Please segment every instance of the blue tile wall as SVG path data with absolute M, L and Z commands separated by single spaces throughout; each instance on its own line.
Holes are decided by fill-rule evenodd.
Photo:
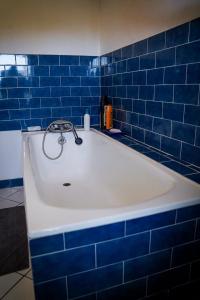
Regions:
M 108 95 L 113 103 L 114 113 L 114 125 L 119 128 L 128 130 L 126 133 L 136 139 L 156 148 L 172 155 L 179 159 L 185 160 L 195 165 L 200 165 L 200 145 L 198 132 L 200 131 L 200 86 L 200 18 L 158 34 L 146 39 L 113 52 L 124 55 L 118 55 L 117 63 L 113 58 L 112 53 L 106 54 L 101 57 L 101 91 L 102 95 Z M 126 107 L 117 104 L 122 103 L 123 98 L 133 104 Z M 109 64 L 110 73 L 105 72 Z M 134 113 L 134 117 L 130 118 L 130 113 Z
M 69 232 L 65 232 L 50 236 L 29 240 L 31 254 L 36 300 L 56 299 L 59 295 L 59 300 L 78 299 L 82 300 L 141 299 L 183 299 L 173 297 L 180 295 L 186 290 L 190 295 L 191 300 L 200 290 L 195 284 L 200 281 L 200 204 L 195 205 L 139 218 L 101 226 Z M 128 139 L 122 138 L 123 142 L 128 143 Z
M 92 56 L 41 55 L 12 55 L 0 54 L 0 130 L 27 129 L 28 126 L 40 125 L 44 128 L 52 121 L 57 118 L 65 118 L 72 121 L 77 125 L 82 126 L 84 113 L 87 107 L 91 115 L 91 125 L 99 125 L 99 111 L 100 89 L 100 75 L 99 58 Z

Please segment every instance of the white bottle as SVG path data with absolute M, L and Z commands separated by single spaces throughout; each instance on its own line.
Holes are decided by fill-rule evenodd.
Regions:
M 87 108 L 84 115 L 84 130 L 89 131 L 90 129 L 90 118 L 89 111 Z

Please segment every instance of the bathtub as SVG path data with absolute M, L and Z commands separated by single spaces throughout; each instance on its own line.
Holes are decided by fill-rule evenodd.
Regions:
M 42 133 L 24 133 L 24 169 L 25 203 L 30 251 L 36 300 L 45 300 L 54 299 L 65 300 L 80 299 L 84 300 L 141 299 L 147 299 L 146 296 L 157 295 L 158 299 L 162 299 L 170 293 L 171 299 L 180 299 L 186 289 L 190 296 L 199 293 L 198 272 L 200 260 L 200 186 L 115 140 L 95 130 L 85 131 L 78 130 L 78 134 L 83 140 L 83 144 L 79 146 L 75 144 L 73 135 L 69 133 L 65 134 L 67 140 L 62 157 L 54 161 L 47 159 L 42 152 Z M 49 134 L 45 146 L 49 155 L 56 156 L 60 149 L 57 143 L 58 134 Z

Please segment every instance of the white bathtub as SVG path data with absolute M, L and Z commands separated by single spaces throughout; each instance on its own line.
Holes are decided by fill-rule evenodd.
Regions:
M 40 237 L 58 233 L 96 226 L 153 214 L 199 203 L 200 199 L 200 186 L 186 178 L 130 148 L 95 130 L 87 132 L 79 130 L 78 134 L 83 140 L 83 144 L 79 146 L 75 144 L 72 133 L 64 134 L 67 140 L 62 157 L 54 161 L 47 159 L 42 152 L 42 143 L 43 133 L 24 133 L 24 167 L 25 203 L 28 227 L 28 233 L 30 238 Z M 48 134 L 45 146 L 48 153 L 53 156 L 59 152 L 59 147 L 57 143 L 58 134 Z M 68 187 L 63 186 L 63 183 L 71 183 Z

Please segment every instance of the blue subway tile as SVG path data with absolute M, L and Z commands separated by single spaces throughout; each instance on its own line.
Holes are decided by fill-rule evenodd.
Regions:
M 194 125 L 200 126 L 200 106 L 186 105 L 185 106 L 185 111 L 184 118 L 184 122 L 187 123 Z
M 148 52 L 150 52 L 160 50 L 164 48 L 165 46 L 165 32 L 161 32 L 163 33 L 160 33 L 149 38 L 148 41 Z
M 60 58 L 60 65 L 79 65 L 79 56 L 67 55 L 61 55 Z
M 42 128 L 41 119 L 30 119 L 28 120 L 21 120 L 22 128 L 27 130 L 27 127 L 32 126 L 41 126 Z
M 27 88 L 10 88 L 12 89 L 8 89 L 8 98 L 26 98 L 30 96 L 29 89 Z
M 39 76 L 49 76 L 49 67 L 47 66 L 34 66 L 33 73 L 33 74 L 30 75 Z
M 40 80 L 40 86 L 43 87 L 59 86 L 60 86 L 60 77 L 41 77 Z
M 30 244 L 31 256 L 34 256 L 44 254 L 51 252 L 55 252 L 60 250 L 64 250 L 64 245 L 63 234 L 56 234 L 58 235 L 47 236 L 42 238 L 38 238 L 30 240 Z
M 11 77 L 15 76 L 13 77 L 20 76 L 27 76 L 27 66 L 5 66 L 5 76 L 7 77 Z
M 186 73 L 186 66 L 177 66 L 173 67 L 167 67 L 165 70 L 164 79 L 164 83 L 167 84 L 183 84 L 185 83 Z
M 198 300 L 199 294 L 199 281 L 193 281 L 183 285 L 180 285 L 170 290 L 170 294 L 169 295 L 170 299 L 176 300 L 177 299 L 190 299 L 191 297 L 195 300 Z
M 136 257 L 138 256 L 147 254 L 149 250 L 149 233 L 143 233 L 131 236 L 117 239 L 111 241 L 103 242 L 99 244 L 97 244 L 97 266 L 101 266 L 114 263 L 120 261 Z
M 175 48 L 171 48 L 169 49 L 163 50 L 156 53 L 156 67 L 161 67 L 170 66 L 175 64 Z
M 189 41 L 193 41 L 199 39 L 200 39 L 200 18 L 198 18 L 196 19 L 191 21 L 190 24 L 190 30 Z
M 122 237 L 124 234 L 124 222 L 119 222 L 121 223 L 116 223 L 92 228 L 74 231 L 66 233 L 65 234 L 65 238 L 66 248 L 71 248 L 89 244 L 97 243 L 103 241 L 113 239 L 118 237 Z
M 7 97 L 7 89 L 0 89 L 0 99 L 6 99 Z
M 147 55 L 140 56 L 140 69 L 148 69 L 155 68 L 155 53 L 151 53 L 149 54 L 145 54 Z
M 6 188 L 10 187 L 8 188 L 12 187 L 23 186 L 23 178 L 15 178 L 17 179 L 4 180 L 0 180 L 0 188 Z M 0 129 L 1 131 L 1 126 Z
M 183 223 L 172 225 L 164 228 L 158 229 L 156 229 L 152 231 L 151 240 L 151 245 L 150 250 L 151 252 L 160 250 L 172 247 L 181 244 L 192 241 L 194 239 L 195 225 L 195 221 L 189 221 Z
M 116 62 L 121 60 L 122 56 L 121 48 L 119 49 L 118 49 L 114 51 L 113 52 L 112 54 L 113 62 Z
M 200 241 L 195 241 L 188 244 L 183 245 L 179 246 L 173 248 L 172 259 L 172 266 L 176 266 L 185 264 L 195 260 L 200 259 Z
M 121 74 L 117 74 L 115 75 L 112 76 L 113 85 L 121 85 Z M 112 83 L 111 84 L 112 86 Z
M 117 97 L 126 98 L 126 86 L 118 86 L 117 89 Z
M 83 116 L 86 110 L 86 108 L 84 107 L 73 107 L 71 108 L 72 114 L 72 116 L 75 116 L 73 117 L 78 116 Z M 89 108 L 89 113 L 91 113 L 90 110 Z
M 159 149 L 160 147 L 160 139 L 161 139 L 160 135 L 149 131 L 146 131 L 145 134 L 145 143 L 151 146 Z
M 191 163 L 195 165 L 196 165 L 200 166 L 200 148 L 187 144 L 183 143 L 182 147 L 181 158 L 182 159 Z
M 19 99 L 19 107 L 22 108 L 36 108 L 40 107 L 40 98 L 29 98 L 27 99 Z
M 80 97 L 61 97 L 61 102 L 62 106 L 80 106 Z
M 1 121 L 5 120 L 9 120 L 9 112 L 6 110 L 2 110 L 4 111 L 0 111 L 0 119 Z
M 138 114 L 137 113 L 133 113 L 127 112 L 127 123 L 130 123 L 132 125 L 136 125 L 137 127 L 138 123 Z
M 161 163 L 167 161 L 171 160 L 170 159 L 170 158 L 159 153 L 153 151 L 151 152 L 146 152 L 145 155 L 152 159 Z
M 81 80 L 81 85 L 84 86 L 99 86 L 99 78 L 97 77 L 82 77 Z
M 199 89 L 198 85 L 175 85 L 174 88 L 174 102 L 178 103 L 193 104 L 198 104 L 198 97 Z
M 131 221 L 126 221 L 126 234 L 128 235 L 136 233 L 153 229 L 173 224 L 175 223 L 175 217 L 176 213 L 174 209 L 173 211 L 166 212 L 148 216 L 136 219 L 130 220 Z
M 88 66 L 92 68 L 93 67 L 95 67 L 99 66 L 99 57 L 95 56 L 80 56 L 80 65 L 84 65 Z
M 39 78 L 37 77 L 18 77 L 18 87 L 39 87 Z
M 160 272 L 169 268 L 170 267 L 171 255 L 171 249 L 167 249 L 169 250 L 159 252 L 154 254 L 150 254 L 142 257 L 127 261 L 125 261 L 124 266 L 124 280 L 125 282 L 137 279 L 141 277 L 155 273 Z
M 176 63 L 179 64 L 192 63 L 196 62 L 200 62 L 200 41 L 196 41 L 198 42 L 193 42 L 188 44 L 177 47 L 176 52 Z
M 197 63 L 193 64 L 189 64 L 187 70 L 187 83 L 200 83 L 200 63 Z
M 123 267 L 122 263 L 121 263 L 113 265 L 85 272 L 83 272 L 80 274 L 72 275 L 68 277 L 68 292 L 69 298 L 79 297 L 80 296 L 88 294 L 117 285 L 122 284 L 122 277 Z
M 69 76 L 69 67 L 67 66 L 50 66 L 50 76 Z
M 129 300 L 133 300 L 140 299 L 145 296 L 146 292 L 146 281 L 145 279 L 142 279 L 138 280 L 125 284 L 109 289 L 103 291 L 98 293 L 97 295 L 97 299 L 100 300 L 112 300 L 110 299 L 120 300 L 124 299 Z
M 90 96 L 91 93 L 89 88 L 87 87 L 72 87 L 71 90 L 71 96 Z
M 171 29 L 167 31 L 166 32 L 166 47 L 173 47 L 182 44 L 186 43 L 188 40 L 189 27 L 189 23 L 188 23 L 181 25 Z
M 17 87 L 17 78 L 14 78 L 10 77 L 12 78 L 6 77 L 8 78 L 2 78 L 0 82 L 0 88 L 16 87 Z
M 147 39 L 140 41 L 134 44 L 133 47 L 133 55 L 136 56 L 137 56 L 147 53 Z
M 122 51 L 122 59 L 127 59 L 132 57 L 133 51 L 133 46 L 131 45 L 127 45 L 129 46 L 123 47 L 121 51 Z
M 56 107 L 61 106 L 60 98 L 41 98 L 41 107 Z
M 51 108 L 39 108 L 41 109 L 37 108 L 39 109 L 31 109 L 31 118 L 42 118 L 51 117 Z
M 85 296 L 76 298 L 76 300 L 96 300 L 96 293 L 92 294 L 90 294 Z
M 81 97 L 81 105 L 83 106 L 98 105 L 99 105 L 99 97 Z
M 70 66 L 70 76 L 88 76 L 88 66 Z
M 139 115 L 139 125 L 140 127 L 148 130 L 152 130 L 153 120 L 153 118 L 149 116 L 143 115 Z
M 113 105 L 115 109 L 121 109 L 121 98 L 113 98 Z
M 67 297 L 66 278 L 62 278 L 55 280 L 40 284 L 36 285 L 35 288 L 35 295 L 37 300 L 58 300 L 56 299 L 62 300 L 66 300 L 67 298 Z
M 181 143 L 179 141 L 166 137 L 162 136 L 161 139 L 161 150 L 172 155 L 176 157 L 179 157 L 180 155 Z
M 119 121 L 124 122 L 126 121 L 126 112 L 121 110 L 117 110 L 117 115 L 116 113 L 117 117 L 115 118 Z
M 132 73 L 123 73 L 122 76 L 122 85 L 131 85 L 132 83 Z
M 147 84 L 151 85 L 152 84 L 162 84 L 163 82 L 164 69 L 160 68 L 161 69 L 148 70 L 147 73 Z
M 31 91 L 32 97 L 49 97 L 50 95 L 50 88 L 48 87 L 43 87 L 39 88 L 32 88 Z
M 145 101 L 141 100 L 133 100 L 133 109 L 132 107 L 133 112 L 144 114 L 145 112 Z
M 162 164 L 173 170 L 183 175 L 189 174 L 194 172 L 194 170 L 190 169 L 192 168 L 187 167 L 182 164 L 179 163 L 175 161 L 169 161 L 165 162 Z
M 136 71 L 138 72 L 133 72 L 132 75 L 132 81 L 133 85 L 145 85 L 146 83 L 146 71 Z
M 69 107 L 61 107 L 59 108 L 52 108 L 52 117 L 64 117 L 71 116 L 71 108 Z
M 160 291 L 165 290 L 166 290 L 173 287 L 187 282 L 189 278 L 189 265 L 185 265 L 187 266 L 184 266 L 176 268 L 153 275 L 150 276 L 148 280 L 148 286 L 147 293 L 148 295 L 153 294 Z
M 23 119 L 30 119 L 30 110 L 28 109 L 20 109 L 16 110 L 10 110 L 10 119 L 12 120 L 17 119 L 15 120 L 20 119 L 18 120 Z
M 122 99 L 121 104 L 122 109 L 125 110 L 132 111 L 132 99 Z
M 18 99 L 8 99 L 6 100 L 1 100 L 0 103 L 0 110 L 7 109 L 15 109 L 19 108 L 19 103 Z
M 193 280 L 198 279 L 200 279 L 200 261 L 199 261 L 192 263 L 191 270 L 191 277 Z
M 162 119 L 158 118 L 154 118 L 153 127 L 153 131 L 155 132 L 163 135 L 170 136 L 171 132 L 171 121 L 169 120 Z
M 131 148 L 141 153 L 145 153 L 151 150 L 149 148 L 139 144 L 133 144 L 129 146 L 131 147 L 129 148 Z
M 138 127 L 132 126 L 131 135 L 133 138 L 142 142 L 144 142 L 144 129 Z
M 137 58 L 132 58 L 127 60 L 127 70 L 128 72 L 132 71 L 136 71 L 139 70 L 139 57 L 135 57 Z
M 155 100 L 158 101 L 168 102 L 172 102 L 173 98 L 173 85 L 156 85 L 155 88 Z
M 164 118 L 176 121 L 178 121 L 182 122 L 183 120 L 184 106 L 181 104 L 167 103 L 163 103 L 163 116 Z
M 51 96 L 54 97 L 70 96 L 70 88 L 68 87 L 54 87 L 52 88 L 51 89 Z
M 21 130 L 21 126 L 20 121 L 0 121 L 0 131 L 15 130 Z
M 179 123 L 177 122 L 172 122 L 172 137 L 179 140 L 192 144 L 194 144 L 195 134 L 195 127 L 191 125 Z
M 0 54 L 0 65 L 15 65 L 15 55 L 9 54 Z
M 59 56 L 57 55 L 40 55 L 39 58 L 39 65 L 59 65 Z
M 27 55 L 27 65 L 38 65 L 38 55 Z
M 187 175 L 186 177 L 200 184 L 200 173 L 196 173 L 196 174 Z
M 87 246 L 76 249 L 59 252 L 52 254 L 40 256 L 32 258 L 32 262 L 34 281 L 37 283 L 64 276 L 84 271 L 91 269 L 95 267 L 95 251 L 94 246 Z M 59 264 L 59 268 L 57 267 Z
M 162 117 L 162 103 L 160 102 L 151 101 L 147 101 L 146 104 L 146 114 L 157 117 Z
M 122 73 L 126 72 L 127 68 L 127 62 L 128 61 L 125 60 L 117 62 L 117 73 Z
M 127 97 L 129 98 L 138 99 L 138 90 L 139 90 L 137 86 L 127 86 Z
M 146 86 L 140 86 L 139 89 L 139 99 L 148 100 L 153 100 L 154 96 L 154 86 L 150 86 L 146 85 L 148 86 L 144 85 Z

